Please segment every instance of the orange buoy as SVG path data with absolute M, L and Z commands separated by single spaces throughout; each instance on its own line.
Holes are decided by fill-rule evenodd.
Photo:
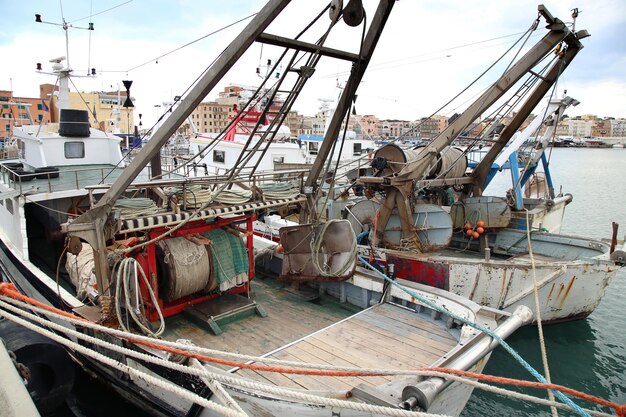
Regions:
M 470 229 L 468 229 L 467 228 L 466 233 L 467 236 L 471 236 L 473 233 L 474 232 Z
M 477 238 L 481 235 L 476 231 L 475 230 L 472 234 L 473 239 L 474 238 Z
M 478 227 L 483 227 L 484 229 L 485 223 L 482 219 L 478 221 L 477 224 Z
M 476 228 L 476 232 L 478 232 L 480 234 L 484 233 L 484 228 L 479 226 L 479 227 Z
M 465 224 L 464 228 L 467 229 L 472 229 L 472 224 L 468 222 L 468 223 Z

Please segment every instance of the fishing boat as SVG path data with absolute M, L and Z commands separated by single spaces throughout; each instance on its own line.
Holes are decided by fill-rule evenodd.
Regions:
M 549 233 L 560 229 L 564 208 L 572 196 L 555 196 L 544 151 L 563 108 L 573 103 L 574 99 L 549 100 L 548 105 L 525 131 L 515 136 L 522 123 L 550 90 L 554 88 L 559 77 L 582 48 L 580 40 L 589 35 L 584 31 L 574 33 L 555 24 L 556 20 L 540 5 L 540 12 L 548 23 L 549 33 L 513 65 L 438 136 L 428 144 L 410 149 L 393 144 L 385 145 L 376 151 L 372 160 L 373 175 L 357 178 L 357 183 L 366 187 L 364 194 L 369 197 L 345 206 L 343 216 L 350 221 L 362 244 L 359 248 L 361 255 L 400 278 L 451 291 L 488 307 L 512 311 L 519 305 L 530 306 L 535 312 L 535 317 L 547 323 L 585 318 L 596 308 L 610 283 L 623 264 L 621 251 L 597 240 Z M 485 113 L 519 81 L 521 85 L 494 113 L 518 109 L 479 161 L 470 166 L 467 159 L 473 148 L 461 149 L 450 145 L 475 121 L 476 115 Z M 287 279 L 298 279 L 299 263 L 285 262 L 283 254 L 271 252 L 272 244 L 266 243 L 259 257 L 260 263 Z M 532 177 L 540 161 L 546 168 L 547 194 L 540 199 L 524 199 L 521 186 Z M 489 182 L 507 163 L 510 168 L 514 189 L 505 197 L 482 195 Z M 520 175 L 518 148 L 544 123 L 548 135 L 533 143 L 535 147 L 525 155 L 524 169 Z M 558 55 L 548 64 L 539 69 L 534 68 L 542 57 L 551 56 L 555 45 L 560 45 Z M 316 215 L 333 219 L 332 204 L 322 204 L 324 211 Z M 335 201 L 335 196 L 330 193 L 316 202 Z M 286 254 L 294 248 L 283 245 Z M 265 235 L 272 237 L 277 233 L 264 231 Z M 323 278 L 310 276 L 311 282 Z
M 216 174 L 224 173 L 237 162 L 247 142 L 252 138 L 251 150 L 239 163 L 247 166 L 251 173 L 268 171 L 310 167 L 315 159 L 334 112 L 333 101 L 324 100 L 320 109 L 320 121 L 324 127 L 322 134 L 293 135 L 287 126 L 277 123 L 276 118 L 283 119 L 284 98 L 270 89 L 239 86 L 229 86 L 219 95 L 218 104 L 226 103 L 233 106 L 229 113 L 237 112 L 237 115 L 227 114 L 218 116 L 230 117 L 227 128 L 213 134 L 201 133 L 198 128 L 200 122 L 188 119 L 194 133 L 189 140 L 191 153 L 201 155 L 200 164 L 208 166 L 208 172 Z M 345 144 L 341 149 L 337 148 L 330 159 L 342 161 L 342 172 L 366 164 L 363 160 L 378 148 L 374 140 L 358 136 L 354 131 L 340 131 L 339 136 L 345 139 Z M 271 141 L 265 140 L 270 136 L 276 137 Z
M 494 348 L 519 327 L 531 321 L 533 315 L 524 307 L 512 313 L 496 311 L 442 290 L 402 280 L 387 283 L 377 272 L 356 265 L 356 239 L 348 221 L 333 221 L 320 226 L 317 245 L 334 248 L 332 255 L 315 257 L 328 279 L 313 298 L 289 290 L 276 281 L 254 278 L 252 224 L 258 211 L 304 203 L 308 197 L 297 189 L 294 196 L 275 199 L 263 186 L 278 174 L 244 172 L 238 161 L 225 175 L 184 177 L 160 170 L 159 150 L 225 73 L 255 41 L 282 47 L 294 78 L 286 103 L 292 103 L 322 56 L 348 61 L 354 64 L 337 113 L 333 116 L 313 168 L 317 170 L 328 156 L 344 118 L 395 1 L 381 0 L 374 11 L 358 53 L 337 50 L 324 45 L 325 35 L 316 44 L 263 32 L 290 1 L 270 0 L 217 59 L 125 168 L 121 169 L 120 138 L 90 127 L 85 112 L 64 107 L 71 67 L 58 67 L 60 124 L 24 127 L 14 130 L 20 158 L 0 163 L 0 272 L 0 314 L 65 346 L 72 358 L 104 380 L 123 397 L 156 416 L 260 415 L 343 416 L 415 415 L 418 410 L 458 416 L 474 387 L 432 369 L 481 372 Z M 344 22 L 360 33 L 364 12 L 361 2 L 352 0 L 344 9 L 335 2 L 324 8 L 307 29 L 330 13 L 327 32 Z M 40 358 L 36 364 L 54 381 L 61 373 L 60 364 Z M 264 140 L 247 149 L 249 156 L 260 143 L 274 140 L 277 130 L 267 129 Z M 296 57 L 307 64 L 293 68 Z

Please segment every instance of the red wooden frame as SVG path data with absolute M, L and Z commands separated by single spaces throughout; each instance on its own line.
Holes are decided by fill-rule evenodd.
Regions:
M 226 293 L 237 294 L 249 292 L 249 283 L 254 277 L 253 240 L 253 223 L 256 218 L 255 214 L 249 214 L 224 218 L 219 217 L 208 223 L 203 220 L 191 222 L 170 234 L 167 239 L 205 232 L 231 225 L 245 223 L 246 235 L 246 246 L 248 253 L 249 270 L 247 282 L 242 286 L 230 289 Z M 158 274 L 155 244 L 149 244 L 144 251 L 136 255 L 135 258 L 145 271 L 162 313 L 165 318 L 178 314 L 189 306 L 219 297 L 220 293 L 204 295 L 193 294 L 171 302 L 165 302 L 159 297 L 158 288 Z M 153 321 L 158 320 L 157 310 L 150 299 L 148 290 L 144 282 L 140 282 L 140 288 L 146 310 L 148 320 Z M 148 231 L 146 238 L 150 240 L 162 235 L 171 229 L 160 227 Z

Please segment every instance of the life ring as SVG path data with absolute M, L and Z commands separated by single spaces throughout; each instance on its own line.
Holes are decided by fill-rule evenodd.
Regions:
M 35 168 L 35 173 L 39 174 L 35 177 L 38 179 L 57 178 L 59 177 L 59 169 L 56 167 L 49 166 L 51 167 L 47 167 Z
M 16 169 L 11 170 L 13 171 L 10 175 L 11 180 L 15 182 L 27 182 L 33 180 L 35 177 L 35 175 L 30 175 L 35 173 L 34 172 L 16 168 Z

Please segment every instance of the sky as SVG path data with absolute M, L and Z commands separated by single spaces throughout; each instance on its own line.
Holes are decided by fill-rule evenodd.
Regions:
M 72 91 L 109 91 L 123 88 L 121 80 L 132 80 L 131 94 L 135 98 L 136 114 L 141 113 L 144 127 L 153 123 L 163 110 L 159 105 L 183 94 L 219 54 L 241 31 L 263 4 L 257 0 L 59 0 L 32 0 L 20 2 L 0 0 L 2 7 L 0 41 L 0 89 L 13 89 L 15 96 L 35 97 L 39 95 L 38 84 L 55 82 L 54 77 L 35 72 L 36 63 L 42 63 L 44 70 L 51 71 L 50 59 L 67 55 L 63 30 L 58 26 L 35 22 L 34 13 L 41 14 L 43 22 L 61 23 L 63 18 L 73 26 L 69 31 L 69 62 L 74 71 Z M 537 18 L 537 2 L 528 1 L 401 0 L 396 3 L 359 89 L 355 106 L 358 114 L 373 114 L 382 119 L 414 120 L 435 113 L 447 115 L 462 111 L 487 86 L 495 81 L 518 51 L 516 47 L 463 95 L 446 108 L 438 109 L 474 80 L 521 37 Z M 578 6 L 580 12 L 574 28 L 588 30 L 592 36 L 583 40 L 584 48 L 561 77 L 555 94 L 562 95 L 564 91 L 582 103 L 566 111 L 570 116 L 593 114 L 603 117 L 626 117 L 626 2 L 622 0 L 600 0 L 576 3 L 570 0 L 555 0 L 544 3 L 553 15 L 571 24 L 571 10 Z M 292 109 L 311 116 L 319 109 L 322 99 L 336 99 L 349 71 L 348 64 L 324 58 Z M 258 66 L 264 74 L 267 59 L 276 60 L 281 52 L 278 48 L 254 44 L 206 98 L 211 100 L 228 84 L 258 85 L 261 81 L 255 72 Z M 309 23 L 326 2 L 313 0 L 294 0 L 265 32 L 292 37 Z M 332 31 L 325 46 L 357 52 L 363 27 L 349 28 L 341 21 Z M 313 43 L 327 27 L 330 19 L 326 15 L 302 39 Z M 521 52 L 525 51 L 546 33 L 543 22 L 530 36 Z M 364 0 L 367 16 L 373 16 L 376 0 Z M 85 77 L 91 67 L 96 69 L 97 77 Z M 92 21 L 95 31 L 83 30 Z M 242 20 L 226 29 L 218 30 Z

